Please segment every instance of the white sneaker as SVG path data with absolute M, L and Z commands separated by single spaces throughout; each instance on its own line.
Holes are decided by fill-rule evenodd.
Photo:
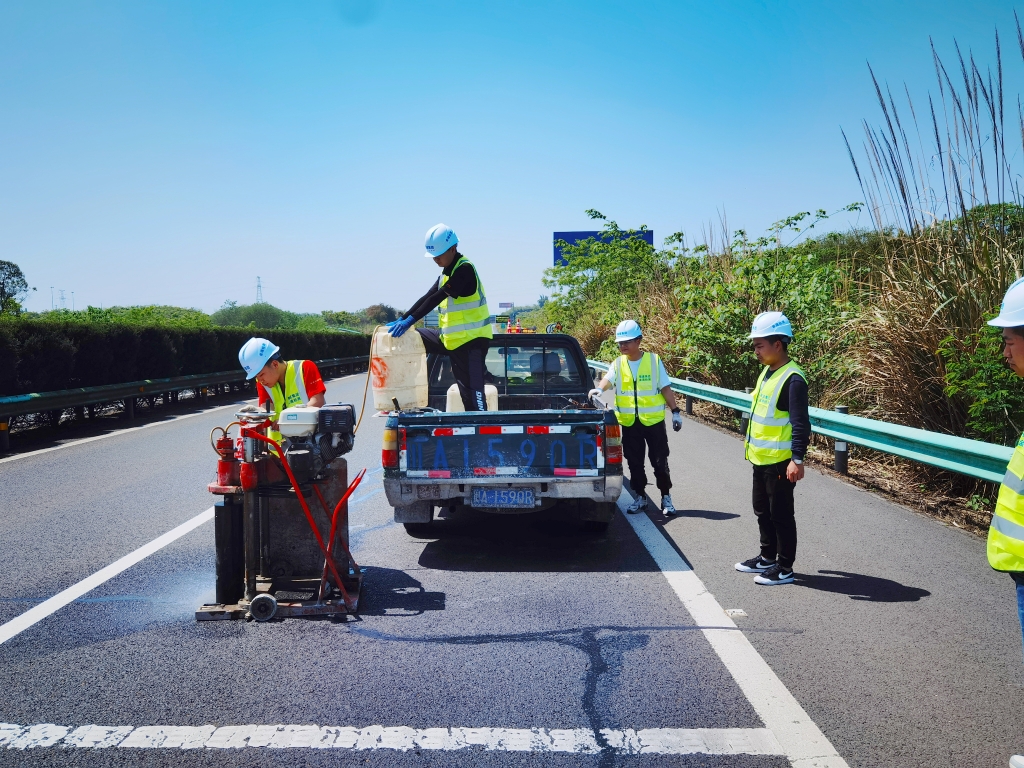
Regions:
M 1024 768 L 1024 755 L 1014 755 L 1010 757 L 1009 764 L 1011 768 Z
M 648 499 L 645 494 L 643 494 L 636 497 L 626 510 L 630 514 L 637 514 L 645 511 L 648 504 Z
M 667 516 L 674 516 L 678 513 L 674 506 L 671 498 L 669 494 L 662 495 L 661 506 L 662 513 Z

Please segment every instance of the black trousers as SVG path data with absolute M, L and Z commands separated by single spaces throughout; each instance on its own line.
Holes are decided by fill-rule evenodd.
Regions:
M 752 501 L 759 528 L 762 559 L 775 561 L 786 570 L 791 569 L 795 560 L 797 545 L 797 531 L 795 522 L 794 497 L 795 484 L 787 479 L 786 472 L 790 459 L 774 464 L 753 467 L 753 482 Z
M 653 467 L 657 486 L 663 495 L 668 494 L 672 486 L 668 464 L 669 448 L 665 420 L 650 426 L 645 426 L 637 419 L 632 426 L 621 428 L 623 453 L 628 465 L 631 490 L 637 495 L 644 493 L 648 481 L 645 465 L 645 451 L 649 448 L 650 462 Z
M 485 382 L 485 358 L 490 345 L 490 340 L 486 338 L 472 339 L 456 349 L 448 350 L 442 342 L 439 330 L 435 328 L 416 329 L 421 336 L 427 352 L 450 356 L 452 370 L 466 411 L 486 411 Z

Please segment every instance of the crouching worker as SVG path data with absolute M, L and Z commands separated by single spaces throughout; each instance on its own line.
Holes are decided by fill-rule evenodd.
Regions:
M 597 387 L 590 392 L 590 396 L 598 396 L 611 387 L 615 388 L 615 410 L 622 432 L 623 453 L 629 468 L 631 489 L 637 495 L 626 512 L 636 514 L 647 509 L 645 453 L 648 448 L 661 498 L 661 510 L 667 517 L 677 514 L 670 495 L 671 481 L 668 464 L 669 449 L 665 419 L 666 404 L 671 410 L 673 430 L 680 431 L 682 419 L 665 367 L 657 353 L 641 352 L 642 330 L 634 320 L 620 322 L 616 329 L 616 341 L 622 355 L 611 365 Z
M 753 464 L 753 507 L 759 525 L 761 550 L 758 556 L 736 564 L 736 571 L 758 574 L 754 582 L 763 585 L 782 585 L 794 582 L 793 568 L 797 544 L 794 503 L 794 485 L 804 477 L 803 462 L 810 434 L 806 373 L 788 356 L 788 346 L 794 337 L 790 321 L 781 312 L 764 312 L 755 318 L 750 336 L 758 362 L 764 366 L 752 396 L 752 410 L 745 439 L 745 458 Z
M 391 336 L 399 338 L 435 307 L 439 312 L 439 329 L 417 329 L 423 341 L 426 352 L 449 356 L 454 377 L 466 411 L 486 411 L 485 381 L 486 373 L 485 360 L 493 334 L 484 287 L 473 264 L 457 250 L 458 238 L 452 229 L 443 224 L 437 224 L 426 233 L 425 256 L 443 270 L 432 286 L 402 318 L 387 325 Z
M 280 443 L 283 437 L 277 430 L 280 414 L 285 408 L 301 405 L 319 407 L 324 405 L 326 389 L 320 372 L 313 361 L 305 360 L 283 361 L 276 345 L 264 338 L 250 338 L 239 351 L 239 360 L 247 375 L 247 380 L 256 379 L 259 402 L 259 407 L 247 406 L 240 410 L 251 411 L 265 410 L 274 414 L 266 433 L 268 437 Z

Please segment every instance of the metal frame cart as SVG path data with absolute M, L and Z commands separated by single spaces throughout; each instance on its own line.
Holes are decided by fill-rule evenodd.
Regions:
M 281 445 L 263 434 L 270 414 L 239 412 L 235 423 L 214 430 L 210 440 L 219 456 L 217 481 L 207 486 L 210 492 L 222 497 L 215 505 L 216 603 L 202 605 L 195 613 L 197 621 L 222 620 L 244 617 L 264 621 L 277 617 L 344 615 L 357 612 L 363 576 L 349 549 L 348 500 L 364 476 L 365 469 L 348 485 L 346 459 L 336 457 L 313 479 L 298 479 Z M 239 436 L 233 440 L 228 431 L 238 424 Z M 219 429 L 222 437 L 213 439 Z

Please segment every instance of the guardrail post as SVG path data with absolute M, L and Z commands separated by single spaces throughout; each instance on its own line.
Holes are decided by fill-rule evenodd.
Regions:
M 745 436 L 748 429 L 750 416 L 749 412 L 740 411 L 741 426 L 741 430 Z M 744 394 L 750 394 L 752 391 L 752 387 L 744 387 Z
M 10 451 L 9 432 L 9 422 L 5 420 L 0 420 L 0 453 L 6 453 Z
M 685 411 L 687 416 L 693 416 L 693 398 L 687 394 L 684 399 Z M 686 377 L 686 381 L 694 381 L 693 377 Z
M 848 466 L 849 450 L 847 442 L 837 440 L 834 444 L 834 470 L 843 475 L 848 475 Z M 836 405 L 835 409 L 838 413 L 847 414 L 849 409 L 844 405 Z
M 124 405 L 123 418 L 130 420 L 135 419 L 135 409 L 136 399 L 133 397 L 128 397 L 124 399 Z

